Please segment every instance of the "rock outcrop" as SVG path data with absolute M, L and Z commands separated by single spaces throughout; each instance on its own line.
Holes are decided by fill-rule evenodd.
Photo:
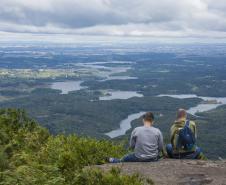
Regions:
M 168 159 L 166 160 L 162 160 L 158 162 L 142 163 L 130 163 L 108 164 L 102 165 L 98 167 L 104 170 L 108 170 L 114 167 L 119 167 L 122 171 L 122 172 L 126 174 L 130 174 L 137 173 L 141 175 L 145 178 L 149 178 L 153 180 L 156 185 L 202 185 L 206 184 L 217 185 L 226 185 L 226 161 L 206 161 L 184 160 L 172 160 Z

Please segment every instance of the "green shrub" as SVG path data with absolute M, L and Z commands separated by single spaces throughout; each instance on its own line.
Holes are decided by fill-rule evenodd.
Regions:
M 150 180 L 145 180 L 143 179 L 138 175 L 137 174 L 129 176 L 127 175 L 122 175 L 120 169 L 118 168 L 112 168 L 109 172 L 105 172 L 105 173 L 99 169 L 87 169 L 78 174 L 74 180 L 74 184 L 72 185 L 139 185 L 146 184 L 153 185 L 153 182 Z
M 0 185 L 73 185 L 140 185 L 145 183 L 138 175 L 127 176 L 121 174 L 120 170 L 114 169 L 108 172 L 104 172 L 100 170 L 90 168 L 87 166 L 105 163 L 105 159 L 110 156 L 115 157 L 120 157 L 125 154 L 126 151 L 122 145 L 116 145 L 111 142 L 104 140 L 99 140 L 83 137 L 79 137 L 75 135 L 66 136 L 62 135 L 55 136 L 51 136 L 46 129 L 42 128 L 32 120 L 27 117 L 24 111 L 12 109 L 0 110 Z M 150 180 L 149 184 L 152 184 Z
M 65 176 L 67 180 L 73 179 L 74 172 L 81 170 L 85 166 L 105 163 L 105 159 L 110 156 L 117 157 L 122 156 L 125 152 L 122 146 L 119 145 L 117 146 L 108 141 L 100 140 L 100 141 L 93 139 L 81 137 L 81 138 L 74 135 L 66 136 L 61 135 L 54 137 L 50 137 L 46 143 L 41 149 L 39 155 L 39 162 L 42 163 L 56 165 Z
M 0 171 L 4 171 L 3 170 L 8 168 L 8 160 L 7 156 L 1 149 L 0 147 Z

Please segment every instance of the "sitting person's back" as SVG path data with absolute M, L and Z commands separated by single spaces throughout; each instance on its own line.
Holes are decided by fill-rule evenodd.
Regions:
M 155 128 L 152 126 L 154 122 L 154 115 L 150 112 L 149 112 L 144 115 L 143 116 L 143 122 L 144 126 L 135 128 L 132 133 L 131 136 L 130 143 L 130 147 L 135 151 L 125 156 L 121 159 L 111 158 L 109 158 L 109 162 L 113 163 L 120 162 L 142 162 L 157 161 L 159 156 L 159 154 L 163 149 L 163 138 L 162 134 L 159 129 Z
M 163 146 L 161 133 L 160 130 L 152 126 L 141 126 L 143 127 L 138 127 L 133 130 L 131 137 L 130 145 L 134 150 L 135 156 L 141 159 L 148 159 L 152 158 L 153 159 L 158 157 L 159 155 L 159 150 L 162 150 Z
M 186 118 L 182 118 L 180 119 L 175 121 L 171 127 L 170 132 L 170 140 L 174 150 L 179 153 L 179 152 L 181 153 L 191 151 L 195 151 L 195 145 L 192 146 L 194 147 L 189 148 L 185 148 L 182 146 L 178 146 L 179 134 L 182 128 L 183 129 L 185 127 L 186 121 L 188 121 Z M 193 135 L 195 138 L 195 139 L 197 138 L 196 125 L 194 121 L 190 121 L 189 119 L 189 125 L 188 126 L 191 130 Z
M 183 109 L 179 109 L 177 113 L 177 118 L 176 120 L 171 127 L 170 132 L 170 139 L 171 143 L 166 146 L 167 153 L 170 158 L 179 158 L 200 159 L 205 159 L 205 157 L 201 151 L 201 148 L 197 147 L 196 142 L 197 136 L 197 132 L 196 125 L 194 121 L 187 120 L 187 114 L 185 110 Z

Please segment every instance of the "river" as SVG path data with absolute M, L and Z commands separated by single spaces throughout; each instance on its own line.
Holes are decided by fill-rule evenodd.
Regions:
M 197 105 L 193 107 L 192 107 L 187 110 L 188 113 L 194 115 L 200 112 L 204 112 L 209 111 L 215 109 L 220 106 L 222 105 L 226 105 L 226 97 L 210 97 L 198 96 L 194 94 L 180 94 L 176 95 L 164 94 L 160 94 L 162 95 L 158 95 L 158 97 L 169 97 L 181 99 L 192 98 L 199 98 L 203 100 L 204 101 Z M 212 101 L 217 101 L 214 103 L 210 102 Z M 209 101 L 210 103 L 207 102 Z
M 117 129 L 107 133 L 104 134 L 110 137 L 110 138 L 114 138 L 120 136 L 125 135 L 126 131 L 128 131 L 131 127 L 131 122 L 136 119 L 140 118 L 145 112 L 140 112 L 138 113 L 130 114 L 128 117 L 120 122 L 120 128 Z
M 186 111 L 190 114 L 194 115 L 198 113 L 199 112 L 204 112 L 212 110 L 222 105 L 226 105 L 226 97 L 208 97 L 198 96 L 194 94 L 182 94 L 176 95 L 164 94 L 160 94 L 162 95 L 158 95 L 158 97 L 169 97 L 181 99 L 192 98 L 199 98 L 203 100 L 205 102 L 202 102 L 193 107 L 190 108 Z M 145 113 L 146 112 L 141 112 L 133 114 L 130 115 L 125 119 L 120 122 L 120 128 L 119 128 L 110 132 L 106 133 L 110 138 L 114 138 L 125 134 L 127 130 L 129 130 L 131 127 L 131 122 L 136 119 L 137 119 Z M 208 103 L 208 101 L 217 101 L 214 103 Z
M 81 63 L 77 63 L 76 66 L 79 67 L 91 70 L 97 70 L 96 72 L 96 76 L 101 77 L 102 79 L 98 81 L 118 80 L 128 80 L 137 79 L 137 77 L 133 77 L 125 75 L 119 75 L 117 74 L 126 73 L 129 69 L 130 71 L 131 67 L 130 65 L 134 63 L 135 62 L 124 61 L 126 62 L 120 61 L 115 61 L 111 62 L 97 62 Z M 113 67 L 106 66 L 103 64 L 127 64 L 128 66 L 111 66 Z

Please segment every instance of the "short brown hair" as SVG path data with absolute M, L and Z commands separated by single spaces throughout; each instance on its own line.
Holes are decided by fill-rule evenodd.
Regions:
M 179 119 L 183 118 L 187 116 L 187 113 L 185 109 L 180 108 L 179 110 L 178 108 L 177 115 L 177 119 Z
M 153 122 L 154 120 L 154 114 L 152 112 L 148 112 L 143 115 L 143 119 L 144 121 Z

